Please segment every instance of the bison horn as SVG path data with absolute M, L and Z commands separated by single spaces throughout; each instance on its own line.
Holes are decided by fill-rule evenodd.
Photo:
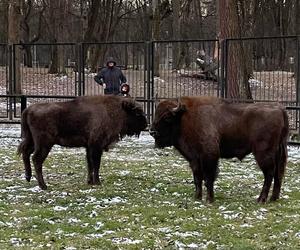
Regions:
M 186 111 L 186 109 L 185 105 L 184 105 L 179 101 L 178 100 L 178 104 L 174 109 L 173 107 L 172 111 L 173 114 L 180 113 Z

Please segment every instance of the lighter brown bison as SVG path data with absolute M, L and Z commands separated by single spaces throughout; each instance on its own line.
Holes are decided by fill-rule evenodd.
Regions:
M 167 100 L 160 102 L 156 110 L 154 120 L 150 132 L 155 139 L 156 145 L 161 148 L 169 146 L 174 146 L 185 158 L 190 164 L 193 174 L 196 190 L 195 197 L 201 199 L 202 197 L 202 181 L 204 180 L 207 191 L 207 202 L 213 202 L 214 198 L 213 186 L 216 178 L 219 158 L 229 158 L 236 157 L 241 160 L 248 154 L 253 153 L 257 163 L 264 175 L 264 182 L 262 190 L 257 200 L 262 203 L 266 202 L 272 181 L 274 180 L 273 192 L 270 201 L 278 200 L 286 165 L 287 157 L 288 119 L 286 111 L 280 106 L 276 104 L 249 104 L 235 103 L 227 100 L 211 97 L 183 97 L 177 100 Z
M 30 156 L 33 152 L 32 160 L 34 164 L 36 175 L 40 188 L 45 189 L 47 188 L 42 175 L 42 165 L 53 145 L 56 144 L 68 147 L 86 147 L 86 153 L 88 173 L 87 182 L 90 184 L 99 184 L 99 169 L 103 150 L 107 150 L 110 145 L 125 136 L 139 135 L 141 131 L 145 129 L 147 125 L 146 118 L 141 107 L 135 103 L 132 99 L 115 96 L 92 96 L 88 97 L 79 97 L 71 101 L 64 102 L 46 103 L 35 104 L 28 107 L 22 114 L 21 126 L 23 139 L 18 148 L 18 153 L 22 155 L 25 168 L 26 181 L 30 181 L 32 174 L 30 163 Z

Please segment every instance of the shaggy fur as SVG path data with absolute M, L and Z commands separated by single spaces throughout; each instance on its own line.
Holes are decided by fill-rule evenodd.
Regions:
M 21 124 L 22 132 L 22 141 L 18 148 L 18 153 L 22 154 L 25 170 L 26 180 L 30 181 L 32 174 L 30 163 L 30 156 L 33 152 L 32 161 L 33 161 L 39 186 L 43 189 L 47 188 L 42 175 L 42 165 L 53 145 L 57 144 L 62 146 L 71 147 L 85 147 L 88 170 L 88 184 L 100 184 L 99 171 L 101 156 L 104 150 L 108 150 L 109 145 L 117 141 L 126 135 L 130 136 L 137 135 L 146 128 L 147 122 L 143 110 L 132 99 L 115 96 L 91 96 L 89 97 L 79 97 L 71 101 L 66 102 L 44 103 L 34 104 L 23 111 Z
M 162 101 L 157 107 L 154 120 L 150 132 L 155 139 L 156 146 L 161 147 L 174 146 L 185 158 L 189 162 L 193 173 L 196 190 L 196 198 L 202 199 L 202 183 L 204 179 L 207 190 L 207 201 L 211 203 L 214 199 L 213 187 L 218 171 L 218 162 L 219 158 L 231 158 L 236 157 L 241 160 L 248 154 L 253 153 L 258 164 L 264 175 L 264 184 L 260 195 L 257 202 L 265 203 L 273 180 L 274 180 L 273 192 L 270 200 L 274 201 L 278 199 L 284 174 L 287 158 L 288 118 L 287 114 L 283 107 L 275 104 L 251 104 L 233 103 L 226 100 L 213 97 L 183 97 L 178 100 L 170 100 Z

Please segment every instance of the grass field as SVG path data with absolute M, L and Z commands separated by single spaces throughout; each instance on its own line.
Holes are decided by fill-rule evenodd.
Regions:
M 19 142 L 18 135 L 13 138 L 1 138 L 0 147 L 0 249 L 164 249 L 300 249 L 300 151 L 290 147 L 290 156 L 281 197 L 278 202 L 260 205 L 255 202 L 262 185 L 262 175 L 251 156 L 247 158 L 241 163 L 236 160 L 220 161 L 220 173 L 216 185 L 216 201 L 211 205 L 194 200 L 194 187 L 191 173 L 186 162 L 171 148 L 161 150 L 153 148 L 153 140 L 147 133 L 138 138 L 126 138 L 102 157 L 101 172 L 102 186 L 93 187 L 86 185 L 85 153 L 83 149 L 69 149 L 57 147 L 53 148 L 44 166 L 44 175 L 48 188 L 47 192 L 39 190 L 35 178 L 29 183 L 25 182 L 22 162 L 16 155 L 16 146 Z

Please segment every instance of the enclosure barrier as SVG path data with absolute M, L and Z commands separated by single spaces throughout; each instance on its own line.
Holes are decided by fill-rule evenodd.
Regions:
M 221 42 L 217 40 L 183 40 L 120 42 L 87 43 L 25 44 L 16 44 L 12 45 L 0 44 L 0 123 L 19 123 L 22 110 L 30 103 L 60 101 L 84 95 L 103 95 L 103 88 L 92 80 L 96 73 L 105 65 L 106 57 L 113 56 L 126 77 L 131 87 L 130 95 L 141 103 L 150 125 L 152 121 L 157 102 L 162 99 L 177 98 L 183 96 L 193 96 L 206 95 L 230 98 L 234 95 L 250 96 L 253 102 L 278 102 L 287 107 L 290 120 L 290 130 L 299 136 L 300 132 L 300 112 L 299 107 L 300 101 L 299 58 L 299 36 L 286 36 L 284 37 L 264 37 L 233 39 L 227 39 Z M 244 60 L 237 58 L 241 56 Z

